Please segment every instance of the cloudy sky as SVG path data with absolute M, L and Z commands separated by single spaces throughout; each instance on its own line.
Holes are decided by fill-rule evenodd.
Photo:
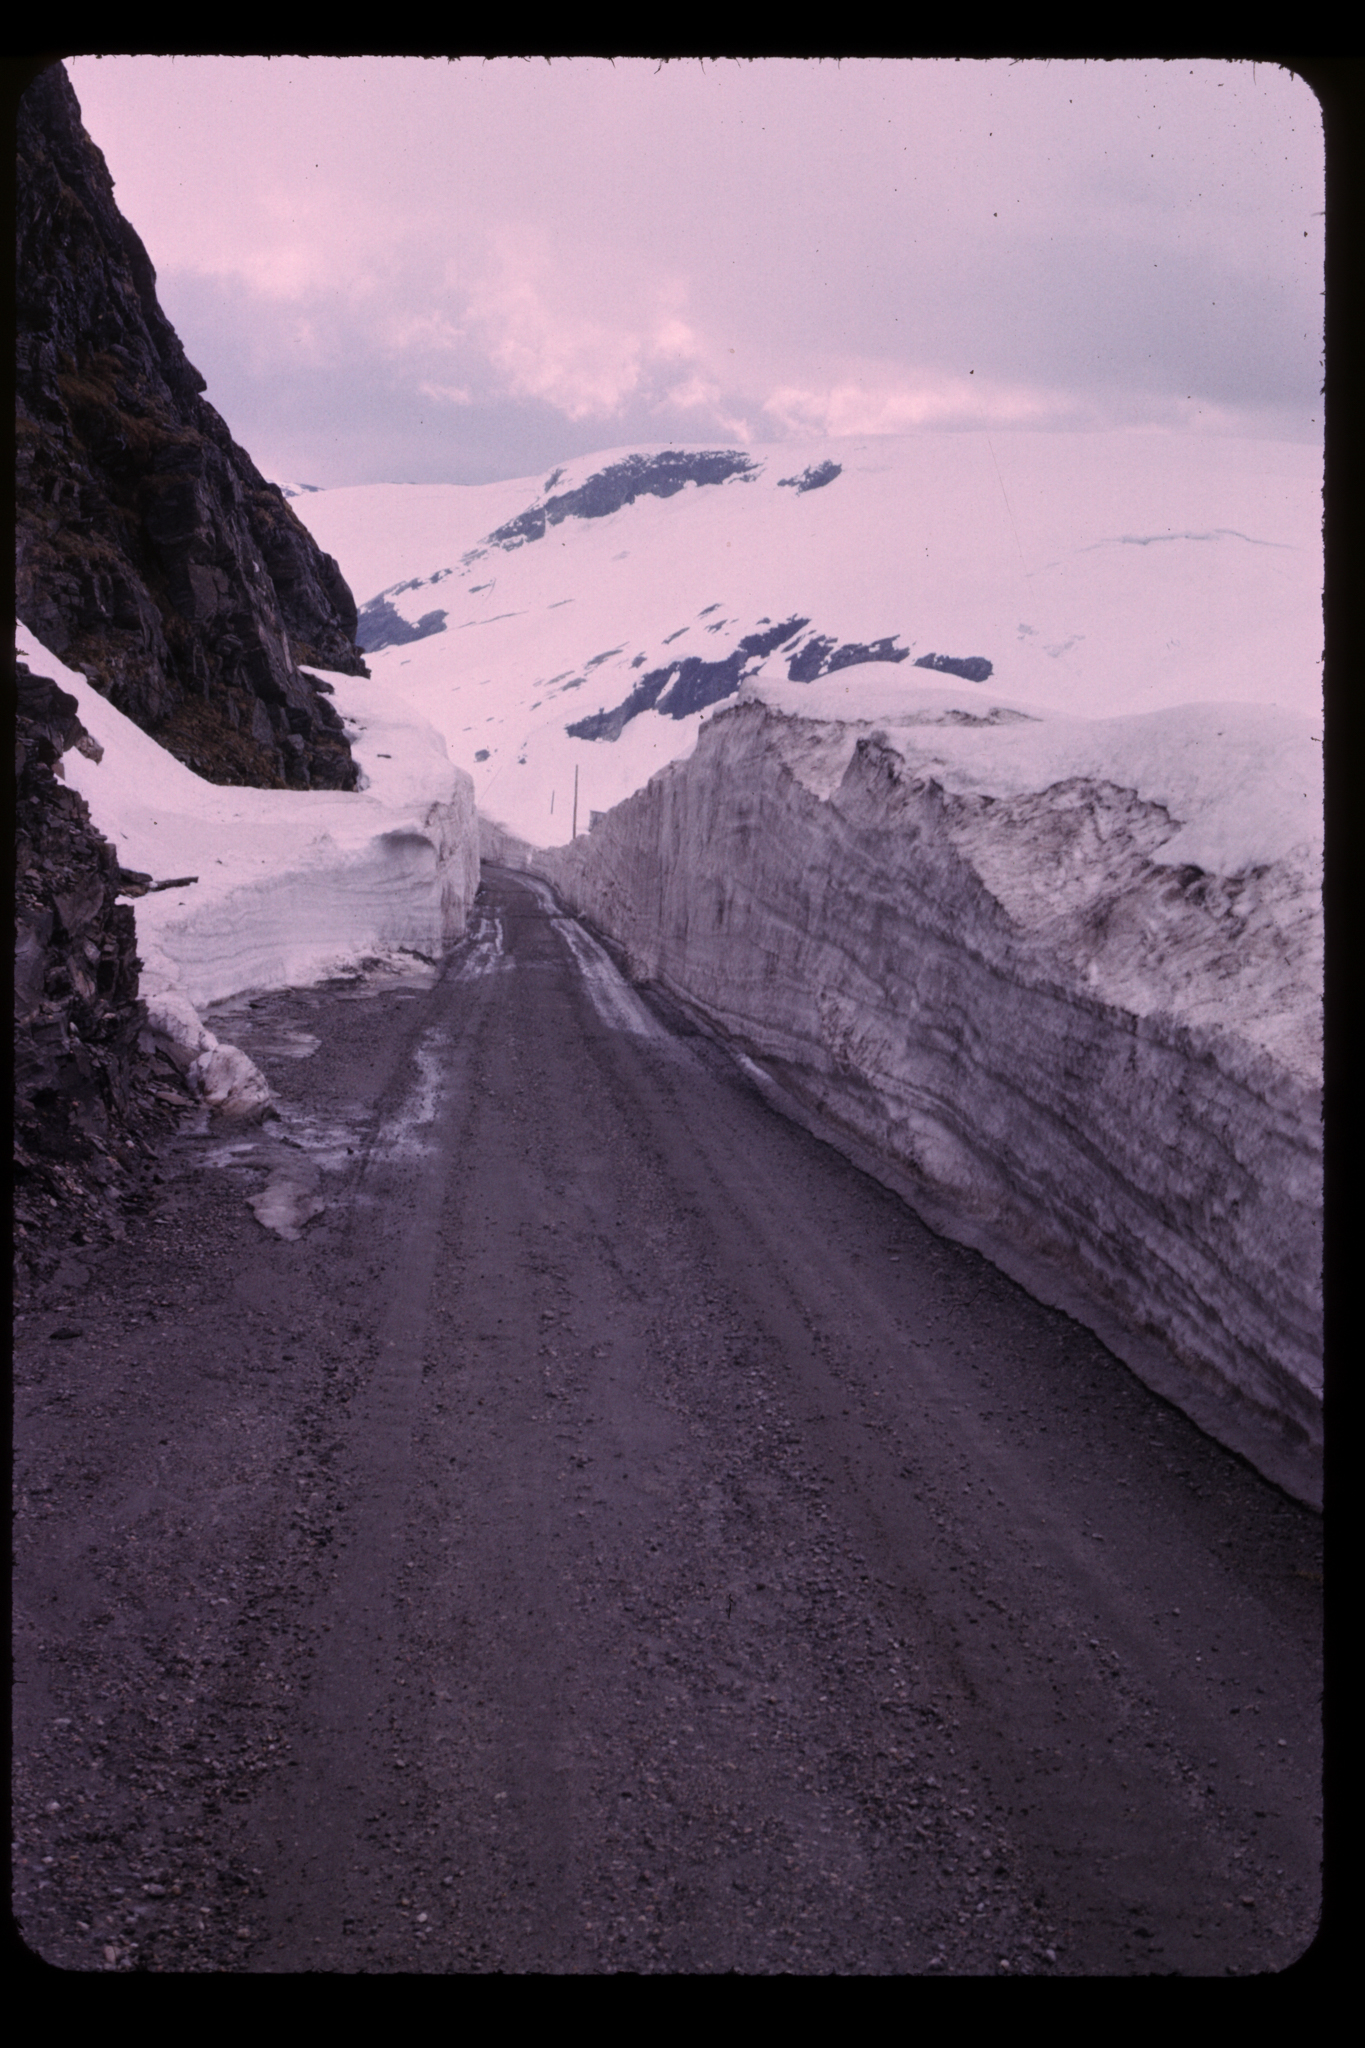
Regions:
M 933 428 L 1084 428 L 1139 424 L 1309 440 L 1320 434 L 1323 146 L 1316 99 L 1289 71 L 1241 62 L 692 61 L 145 58 L 69 59 L 86 127 L 107 158 L 120 205 L 149 248 L 166 308 L 225 420 L 267 475 L 326 486 L 379 481 L 475 482 L 526 474 L 598 449 L 661 441 L 736 443 Z

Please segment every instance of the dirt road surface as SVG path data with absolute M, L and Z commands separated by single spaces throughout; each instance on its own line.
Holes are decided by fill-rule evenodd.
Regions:
M 382 975 L 237 1003 L 215 1026 L 266 1068 L 282 1114 L 261 1130 L 182 1135 L 126 1244 L 70 1247 L 47 1291 L 20 1304 L 16 1375 L 16 1905 L 27 1944 L 64 1969 L 246 1972 L 1251 1973 L 1285 1967 L 1312 1941 L 1319 1902 L 1321 1524 L 1136 1382 L 1087 1332 L 924 1226 L 898 1198 L 771 1108 L 737 1061 L 621 977 L 540 886 L 488 869 L 470 935 L 437 975 Z

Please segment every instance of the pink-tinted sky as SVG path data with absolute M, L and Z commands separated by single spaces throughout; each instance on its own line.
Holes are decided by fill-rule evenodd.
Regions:
M 1318 105 L 1304 82 L 1276 66 L 1215 62 L 692 61 L 140 58 L 69 59 L 85 122 L 156 265 L 162 300 L 230 427 L 269 475 L 320 484 L 404 480 L 465 482 L 526 474 L 598 448 L 667 440 L 716 443 L 958 427 L 1163 425 L 1301 439 L 1320 433 L 1323 153 Z

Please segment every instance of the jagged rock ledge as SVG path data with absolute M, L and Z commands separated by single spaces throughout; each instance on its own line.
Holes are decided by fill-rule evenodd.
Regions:
M 65 70 L 57 64 L 40 74 L 20 101 L 17 128 L 16 610 L 37 637 L 184 762 L 212 782 L 352 789 L 357 775 L 340 718 L 300 663 L 362 675 L 354 602 L 335 561 L 320 551 L 279 490 L 261 476 L 202 393 L 205 386 L 157 301 L 154 270 L 142 243 L 118 209 L 104 158 L 87 135 Z
M 14 1211 L 16 1253 L 21 1265 L 41 1263 L 57 1222 L 86 1234 L 123 1228 L 123 1212 L 138 1193 L 157 1140 L 197 1098 L 169 1044 L 151 1029 L 139 996 L 134 911 L 120 899 L 122 876 L 116 848 L 93 827 L 85 800 L 62 780 L 61 756 L 71 748 L 93 748 L 70 693 L 17 664 Z

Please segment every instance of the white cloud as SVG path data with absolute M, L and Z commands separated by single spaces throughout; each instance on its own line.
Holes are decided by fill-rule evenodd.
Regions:
M 607 417 L 631 401 L 649 397 L 664 376 L 676 378 L 679 366 L 698 362 L 703 352 L 699 338 L 677 310 L 686 292 L 676 279 L 650 277 L 619 254 L 579 240 L 571 260 L 553 251 L 544 232 L 519 226 L 498 229 L 485 270 L 468 295 L 467 329 L 481 340 L 489 361 L 511 396 L 540 398 L 574 421 Z
M 120 204 L 145 241 L 191 357 L 234 406 L 232 429 L 250 446 L 292 416 L 299 473 L 349 460 L 366 436 L 365 474 L 409 473 L 417 446 L 459 475 L 526 472 L 586 443 L 613 445 L 641 435 L 889 434 L 927 426 L 1101 426 L 1149 421 L 1224 431 L 1316 432 L 1320 414 L 1322 133 L 1311 93 L 1276 67 L 1218 63 L 717 63 L 91 58 L 70 65 L 90 133 L 107 153 Z
M 382 346 L 395 354 L 417 353 L 427 351 L 437 353 L 450 351 L 466 340 L 467 330 L 441 309 L 421 308 L 391 315 L 379 323 L 377 334 Z
M 923 374 L 908 379 L 901 373 L 883 371 L 869 376 L 855 375 L 814 388 L 788 384 L 770 393 L 763 410 L 788 433 L 814 433 L 833 436 L 898 434 L 923 426 L 1001 425 L 1046 426 L 1075 411 L 1075 399 L 1019 385 L 1005 385 L 983 378 Z

